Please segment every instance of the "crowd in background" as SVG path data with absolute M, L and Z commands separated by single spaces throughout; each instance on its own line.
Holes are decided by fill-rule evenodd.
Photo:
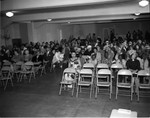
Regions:
M 77 65 L 77 67 L 82 68 L 83 64 L 88 62 L 93 63 L 95 66 L 99 63 L 107 63 L 110 67 L 112 63 L 120 63 L 125 68 L 130 68 L 128 67 L 135 68 L 136 65 L 140 64 L 136 68 L 141 69 L 150 70 L 150 33 L 146 32 L 145 31 L 145 36 L 142 31 L 138 30 L 137 31 L 129 32 L 127 33 L 125 38 L 121 37 L 116 37 L 113 33 L 111 34 L 109 39 L 105 39 L 103 42 L 99 35 L 98 37 L 95 33 L 91 34 L 93 35 L 89 34 L 84 38 L 86 39 L 80 39 L 80 37 L 76 38 L 74 36 L 70 36 L 69 39 L 63 39 L 59 42 L 52 42 L 54 41 L 38 43 L 40 42 L 35 43 L 31 42 L 27 44 L 23 44 L 19 47 L 18 47 L 14 45 L 12 49 L 7 48 L 6 46 L 2 46 L 1 49 L 0 54 L 0 58 L 1 68 L 5 59 L 13 63 L 20 61 L 27 62 L 27 61 L 40 62 L 38 61 L 43 62 L 44 60 L 49 61 L 48 66 L 48 67 L 53 68 L 57 67 L 64 68 Z M 132 60 L 134 59 L 138 60 L 139 63 L 135 65 L 129 64 L 130 60 Z

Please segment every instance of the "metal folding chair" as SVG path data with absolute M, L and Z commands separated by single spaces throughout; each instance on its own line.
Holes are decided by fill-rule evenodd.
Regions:
M 131 99 L 132 102 L 133 94 L 133 87 L 134 81 L 133 76 L 130 70 L 125 69 L 119 70 L 117 74 L 117 78 L 116 93 L 116 100 L 119 92 L 119 88 L 126 88 L 130 89 L 130 93 Z M 125 82 L 124 80 L 125 78 Z
M 62 92 L 62 89 L 66 90 L 70 89 L 67 87 L 70 86 L 72 90 L 72 95 L 73 97 L 75 85 L 77 80 L 76 79 L 76 70 L 73 68 L 66 68 L 63 72 L 62 79 L 60 83 L 60 87 L 59 94 L 60 96 Z
M 12 75 L 13 77 L 11 67 L 9 67 L 5 66 L 7 67 L 2 67 L 1 72 L 0 81 L 2 81 L 2 83 L 4 86 L 4 91 L 6 89 L 8 82 L 9 79 L 10 81 L 12 86 L 13 86 Z
M 93 75 L 93 71 L 90 69 L 81 69 L 80 73 L 79 71 L 79 76 L 77 84 L 77 90 L 76 97 L 78 97 L 79 92 L 79 88 L 81 92 L 81 87 L 85 86 L 83 87 L 89 87 L 90 89 L 90 99 L 92 95 L 93 85 L 93 77 L 94 79 Z
M 143 88 L 143 90 L 147 89 L 148 90 L 149 89 L 150 91 L 150 72 L 149 72 L 145 70 L 141 70 L 137 73 L 137 77 L 138 81 L 137 79 L 138 82 L 136 88 L 137 86 L 137 99 L 139 102 L 140 94 L 140 90 L 142 90 Z M 145 93 L 145 92 L 144 91 L 144 93 Z
M 96 86 L 95 84 L 96 89 L 95 94 L 95 98 L 97 98 L 97 94 L 98 92 L 100 87 L 107 87 L 109 90 L 110 99 L 111 99 L 112 89 L 112 82 L 111 71 L 108 69 L 101 69 L 97 72 L 96 79 Z

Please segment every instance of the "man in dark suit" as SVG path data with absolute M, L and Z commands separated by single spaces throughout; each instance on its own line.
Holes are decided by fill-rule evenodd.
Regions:
M 43 62 L 43 56 L 39 54 L 41 53 L 38 51 L 37 52 L 35 56 L 33 56 L 32 61 L 35 62 Z
M 46 61 L 50 61 L 47 63 L 47 67 L 45 68 L 50 68 L 51 66 L 52 60 L 54 55 L 52 51 L 51 52 L 51 48 L 47 47 L 46 46 L 46 51 L 43 56 L 43 59 Z

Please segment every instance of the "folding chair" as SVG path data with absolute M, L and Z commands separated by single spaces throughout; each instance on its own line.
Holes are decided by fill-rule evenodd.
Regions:
M 137 87 L 137 96 L 138 96 L 137 100 L 139 101 L 140 95 L 140 90 L 142 90 L 143 88 L 143 90 L 147 89 L 148 90 L 149 89 L 150 91 L 150 72 L 149 72 L 145 70 L 141 70 L 137 73 L 137 77 L 138 81 L 137 79 L 138 83 L 136 87 Z M 142 79 L 143 82 L 141 82 Z
M 97 98 L 97 94 L 100 87 L 108 87 L 108 88 L 110 92 L 109 91 L 110 95 L 109 93 L 110 97 L 111 100 L 112 88 L 112 84 L 111 71 L 108 69 L 101 69 L 97 72 L 96 81 L 96 87 L 95 98 Z
M 122 69 L 118 71 L 117 75 L 117 79 L 116 92 L 116 100 L 119 92 L 119 88 L 127 88 L 131 90 L 130 93 L 131 93 L 130 97 L 131 95 L 131 100 L 132 102 L 133 94 L 133 87 L 134 81 L 133 76 L 130 70 Z M 125 82 L 124 80 L 125 78 Z
M 41 71 L 41 77 L 42 75 L 42 74 L 46 74 L 46 67 L 49 61 L 43 61 L 43 65 L 40 67 Z
M 29 74 L 29 84 L 33 75 L 34 80 L 35 79 L 35 75 L 34 66 L 33 62 L 26 62 L 26 63 L 22 65 L 22 70 L 20 74 L 21 74 L 20 81 L 22 81 L 22 79 L 26 77 L 26 79 Z
M 123 67 L 121 64 L 117 63 L 113 64 L 112 64 L 110 68 L 112 73 L 112 78 L 114 79 L 113 82 L 116 86 L 116 80 L 118 71 L 124 68 Z
M 12 87 L 13 86 L 12 75 L 11 71 L 12 73 L 11 67 L 9 67 L 5 66 L 7 67 L 2 67 L 1 71 L 1 75 L 0 79 L 4 85 L 4 91 L 6 89 L 8 82 L 9 79 L 11 82 Z M 6 82 L 7 83 L 4 82 L 5 80 Z
M 78 97 L 79 91 L 79 87 L 81 91 L 81 87 L 83 86 L 88 87 L 90 87 L 90 99 L 92 95 L 93 83 L 93 77 L 94 79 L 93 75 L 93 71 L 90 69 L 81 69 L 80 73 L 79 71 L 79 76 L 77 84 L 77 90 L 76 97 Z
M 25 62 L 18 61 L 20 62 L 16 62 L 14 65 L 14 74 L 16 75 L 17 79 L 18 82 L 20 78 L 20 76 L 21 68 L 24 63 Z
M 62 92 L 62 89 L 66 90 L 64 89 L 69 89 L 68 86 L 70 86 L 72 90 L 72 97 L 74 93 L 75 83 L 76 85 L 76 70 L 73 68 L 66 68 L 63 72 L 62 79 L 60 83 L 60 87 L 59 94 L 60 96 Z
M 43 62 L 35 62 L 33 63 L 34 65 L 34 70 L 35 74 L 39 74 L 38 73 L 41 67 L 41 63 Z
M 13 64 L 12 63 L 6 60 L 4 60 L 3 67 L 5 66 L 9 67 Z

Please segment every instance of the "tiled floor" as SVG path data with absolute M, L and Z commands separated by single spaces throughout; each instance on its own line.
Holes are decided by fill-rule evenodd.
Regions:
M 119 96 L 117 102 L 115 99 L 115 94 L 113 90 L 113 93 L 112 98 L 110 101 L 108 95 L 98 95 L 97 99 L 94 98 L 94 96 L 90 99 L 88 93 L 82 94 L 79 95 L 79 98 L 73 97 L 71 97 L 71 93 L 67 92 L 63 92 L 61 96 L 58 95 L 59 87 L 59 83 L 61 79 L 61 72 L 62 71 L 58 70 L 57 71 L 52 73 L 48 72 L 47 74 L 42 76 L 43 77 L 37 76 L 37 80 L 32 80 L 30 84 L 29 84 L 27 80 L 25 80 L 20 83 L 16 83 L 14 79 L 14 87 L 9 86 L 4 92 L 2 86 L 0 89 L 0 116 L 3 117 L 9 116 L 16 117 L 70 117 L 109 117 L 111 113 L 112 109 L 116 109 L 120 108 L 133 110 L 138 112 L 138 117 L 150 117 L 150 98 L 142 98 L 141 97 L 140 102 L 137 102 L 135 96 L 132 102 L 130 102 L 130 97 L 128 96 Z

